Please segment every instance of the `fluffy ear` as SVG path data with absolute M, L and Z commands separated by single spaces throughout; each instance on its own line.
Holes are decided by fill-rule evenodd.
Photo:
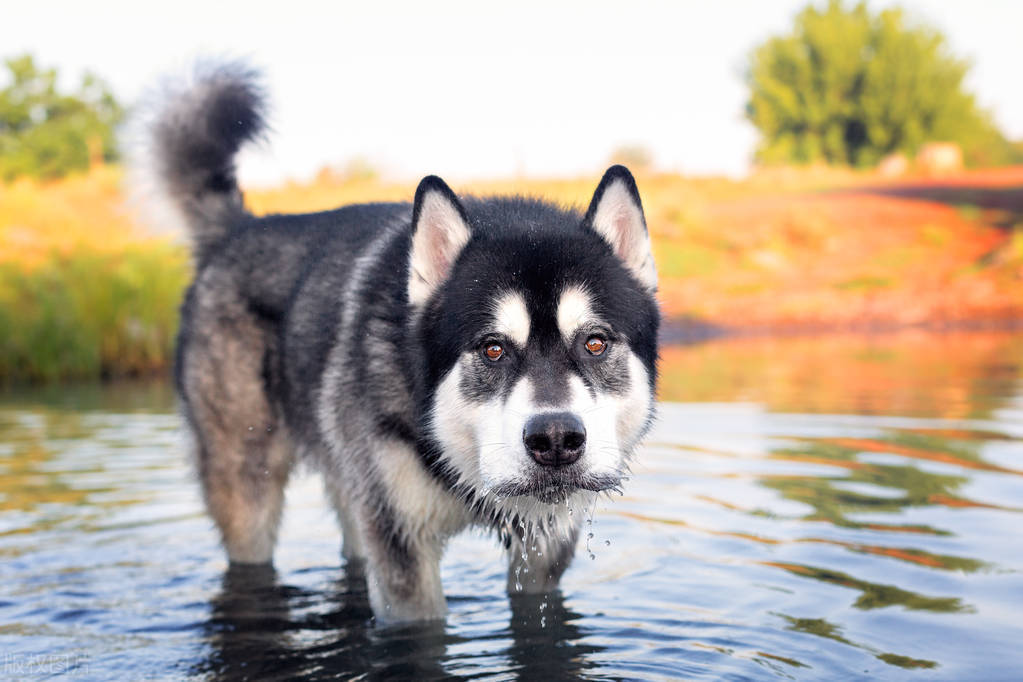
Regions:
M 408 288 L 409 301 L 414 306 L 423 305 L 440 285 L 446 280 L 455 261 L 470 238 L 470 230 L 462 207 L 455 194 L 438 176 L 427 176 L 420 183 L 415 194 L 412 223 L 413 227 Z
M 583 222 L 601 235 L 637 279 L 650 291 L 657 291 L 657 276 L 639 193 L 633 176 L 625 166 L 615 165 L 607 170 L 595 192 Z

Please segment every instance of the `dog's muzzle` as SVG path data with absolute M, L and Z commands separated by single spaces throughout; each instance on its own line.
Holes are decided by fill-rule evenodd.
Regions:
M 580 458 L 585 450 L 586 430 L 579 417 L 569 412 L 554 412 L 534 415 L 526 422 L 523 432 L 523 442 L 531 457 L 541 466 L 560 467 L 572 464 Z

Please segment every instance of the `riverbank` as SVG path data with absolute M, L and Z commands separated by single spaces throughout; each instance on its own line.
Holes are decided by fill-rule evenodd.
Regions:
M 638 176 L 661 279 L 659 295 L 666 318 L 665 341 L 691 342 L 713 337 L 799 335 L 841 331 L 884 332 L 908 328 L 936 330 L 1020 328 L 1023 313 L 1023 167 L 967 172 L 945 177 L 884 180 L 875 175 L 828 169 L 767 171 L 742 181 L 660 175 Z M 0 381 L 49 381 L 165 372 L 171 361 L 178 303 L 190 272 L 188 253 L 179 235 L 157 232 L 133 214 L 124 198 L 119 168 L 100 167 L 85 175 L 41 185 L 25 181 L 0 187 Z M 355 201 L 408 200 L 414 185 L 324 173 L 311 182 L 246 192 L 248 205 L 257 213 L 320 210 Z M 583 204 L 591 194 L 595 178 L 567 180 L 512 180 L 455 185 L 458 192 L 535 194 L 566 204 Z

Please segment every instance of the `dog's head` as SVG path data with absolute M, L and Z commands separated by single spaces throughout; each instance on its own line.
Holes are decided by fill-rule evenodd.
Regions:
M 631 453 L 651 422 L 656 374 L 656 338 L 659 318 L 655 299 L 656 273 L 639 195 L 632 174 L 620 165 L 606 172 L 585 215 L 529 199 L 460 199 L 437 177 L 427 177 L 419 186 L 414 203 L 408 291 L 422 373 L 419 398 L 424 428 L 442 470 L 465 488 L 502 497 L 529 496 L 545 503 L 560 502 L 577 490 L 605 490 L 619 485 Z

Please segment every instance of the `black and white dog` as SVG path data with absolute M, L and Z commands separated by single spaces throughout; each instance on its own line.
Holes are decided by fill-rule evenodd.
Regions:
M 389 622 L 441 618 L 446 611 L 438 564 L 448 538 L 471 524 L 494 529 L 510 552 L 509 592 L 554 590 L 573 554 L 583 513 L 598 492 L 618 488 L 628 469 L 628 460 L 652 421 L 657 363 L 656 271 L 636 183 L 626 167 L 614 166 L 605 173 L 585 214 L 534 199 L 457 197 L 437 176 L 423 178 L 411 203 L 353 205 L 317 214 L 254 217 L 244 209 L 233 158 L 241 145 L 262 134 L 264 105 L 257 75 L 238 65 L 222 65 L 208 70 L 166 99 L 147 128 L 152 172 L 193 236 L 197 272 L 183 305 L 175 377 L 196 454 L 204 496 L 232 563 L 271 562 L 288 474 L 299 458 L 321 470 L 342 528 L 344 557 L 364 562 L 371 605 L 378 619 Z

